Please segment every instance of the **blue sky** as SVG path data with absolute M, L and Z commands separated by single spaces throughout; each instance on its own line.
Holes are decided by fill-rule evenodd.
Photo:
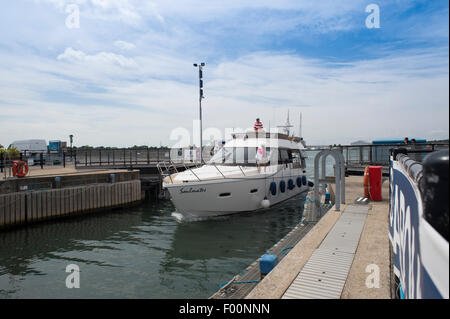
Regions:
M 3 3 L 0 13 L 0 144 L 7 145 L 17 139 L 39 138 L 67 140 L 68 134 L 74 134 L 76 145 L 104 145 L 117 146 L 173 144 L 177 142 L 177 132 L 188 130 L 192 142 L 193 120 L 198 118 L 198 77 L 191 63 L 204 61 L 205 99 L 203 103 L 204 128 L 210 128 L 204 135 L 205 140 L 212 134 L 224 134 L 225 130 L 251 127 L 256 117 L 260 117 L 265 125 L 274 126 L 284 121 L 288 108 L 293 123 L 297 129 L 300 111 L 303 116 L 302 133 L 309 144 L 347 143 L 361 139 L 416 137 L 432 139 L 448 138 L 449 94 L 449 6 L 447 1 L 330 1 L 195 1 L 165 0 L 149 1 L 115 0 L 20 0 Z M 377 4 L 380 10 L 380 28 L 367 28 L 365 22 L 368 14 L 365 9 L 370 4 Z M 70 4 L 79 8 L 79 28 L 67 28 L 66 21 Z

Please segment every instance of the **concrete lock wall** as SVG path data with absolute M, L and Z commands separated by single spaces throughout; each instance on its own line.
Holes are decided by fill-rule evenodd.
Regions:
M 140 180 L 133 180 L 124 182 L 99 184 L 48 190 L 36 191 L 26 191 L 0 195 L 0 229 L 55 218 L 96 211 L 108 208 L 118 207 L 141 200 L 141 184 Z
M 0 182 L 0 194 L 5 194 L 18 192 L 26 190 L 33 190 L 33 191 L 53 188 L 62 188 L 73 187 L 90 184 L 98 184 L 111 182 L 110 177 L 110 172 L 91 172 L 87 171 L 85 172 L 78 172 L 75 174 L 63 174 L 59 176 L 60 181 L 56 187 L 55 179 L 58 175 L 53 174 L 50 176 L 28 176 L 25 178 L 19 178 L 1 181 Z M 122 182 L 140 179 L 139 170 L 133 171 L 111 171 L 114 175 L 115 182 Z

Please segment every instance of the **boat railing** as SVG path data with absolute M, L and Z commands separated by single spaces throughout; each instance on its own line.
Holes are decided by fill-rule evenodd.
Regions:
M 221 174 L 224 179 L 227 178 L 225 176 L 216 165 L 214 162 L 213 165 L 216 169 L 217 170 L 218 170 L 220 174 Z
M 185 170 L 189 170 L 198 180 L 198 181 L 202 181 L 197 174 L 195 174 L 191 167 L 188 168 L 184 162 L 183 164 L 185 168 Z M 197 163 L 194 163 L 195 167 L 198 168 L 200 167 L 196 165 L 198 164 Z
M 181 173 L 176 167 L 180 168 L 180 166 L 185 169 L 182 171 L 189 171 L 199 182 L 203 181 L 210 180 L 210 178 L 201 178 L 193 169 L 202 167 L 205 163 L 201 164 L 196 162 L 180 162 L 167 161 L 163 162 L 159 162 L 157 165 L 158 170 L 163 179 L 169 177 L 172 184 L 174 183 L 172 175 L 176 173 Z M 218 167 L 215 163 L 206 163 L 206 165 L 214 166 L 215 170 L 217 170 L 220 175 L 223 179 L 234 179 L 247 178 L 250 176 L 244 172 L 242 165 L 237 165 L 242 175 L 241 177 L 237 176 L 227 176 L 227 172 L 225 172 Z M 277 165 L 277 169 L 275 172 L 265 176 L 261 178 L 271 177 L 281 171 L 285 164 L 281 165 Z M 193 166 L 195 167 L 189 167 L 189 165 Z
M 177 173 L 179 173 L 176 165 L 172 161 L 166 162 L 168 161 L 164 161 L 162 162 L 158 162 L 157 165 L 156 165 L 160 175 L 162 178 L 163 179 L 168 176 L 173 184 L 172 174 Z

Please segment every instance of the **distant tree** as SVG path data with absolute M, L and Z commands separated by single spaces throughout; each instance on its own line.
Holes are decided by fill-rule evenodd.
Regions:
M 20 155 L 20 153 L 18 149 L 12 146 L 10 146 L 6 151 L 2 146 L 0 149 L 0 153 L 8 154 L 6 155 L 11 159 L 18 159 Z
M 74 149 L 85 151 L 83 150 L 90 150 L 94 149 L 94 147 L 87 145 L 83 145 L 85 146 L 74 147 Z

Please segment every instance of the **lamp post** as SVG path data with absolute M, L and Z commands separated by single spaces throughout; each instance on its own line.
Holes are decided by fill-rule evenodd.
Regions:
M 203 95 L 203 91 L 202 68 L 206 65 L 204 64 L 206 63 L 202 62 L 198 64 L 196 63 L 193 64 L 194 67 L 198 67 L 199 71 L 199 110 L 200 130 L 200 159 L 201 163 L 203 163 L 202 144 L 202 111 L 201 102 L 204 97 Z
M 71 134 L 69 135 L 70 143 L 70 159 L 72 163 L 73 151 L 73 146 L 72 148 L 73 140 L 73 134 Z

